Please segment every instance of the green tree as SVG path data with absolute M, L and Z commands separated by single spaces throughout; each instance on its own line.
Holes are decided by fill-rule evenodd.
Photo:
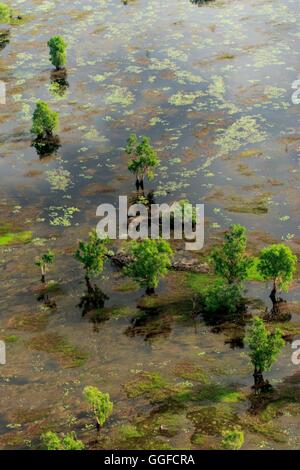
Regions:
M 52 37 L 48 42 L 48 46 L 50 50 L 50 61 L 56 68 L 56 70 L 59 70 L 63 68 L 66 64 L 66 54 L 67 44 L 64 39 L 60 36 L 56 36 Z
M 132 241 L 130 245 L 129 251 L 132 261 L 124 269 L 124 273 L 139 283 L 141 286 L 146 288 L 146 293 L 149 295 L 153 294 L 156 287 L 158 286 L 160 277 L 164 277 L 167 273 L 171 265 L 173 252 L 168 242 L 162 239 L 157 240 L 153 239 L 146 239 L 140 242 Z
M 11 11 L 9 7 L 5 4 L 4 3 L 0 3 L 0 23 L 10 23 L 11 17 Z
M 296 270 L 297 258 L 293 253 L 290 248 L 283 244 L 277 244 L 264 248 L 260 253 L 257 268 L 258 271 L 265 280 L 271 280 L 273 283 L 273 287 L 270 296 L 273 304 L 273 308 L 278 301 L 276 295 L 278 288 L 285 290 L 287 290 L 290 283 Z
M 246 248 L 247 240 L 245 227 L 238 224 L 233 224 L 225 234 L 222 246 L 217 248 L 212 251 L 211 258 L 214 264 L 215 273 L 222 276 L 227 280 L 228 284 L 239 283 L 247 278 L 247 272 L 254 261 L 246 254 Z
M 267 385 L 263 378 L 263 372 L 270 370 L 273 364 L 276 360 L 285 343 L 283 339 L 281 330 L 277 328 L 274 332 L 268 332 L 262 319 L 256 316 L 252 321 L 246 340 L 249 346 L 249 355 L 254 368 L 254 383 L 256 389 L 260 389 Z
M 70 433 L 65 436 L 61 439 L 56 433 L 50 431 L 41 435 L 41 439 L 43 447 L 47 450 L 54 451 L 58 451 L 71 450 L 69 451 L 78 450 L 83 450 L 85 446 L 80 440 L 77 440 L 75 433 Z
M 36 104 L 36 108 L 33 114 L 33 124 L 31 130 L 32 133 L 36 135 L 39 139 L 52 137 L 54 131 L 58 128 L 59 122 L 59 117 L 58 113 L 52 110 L 46 102 L 39 100 Z
M 113 404 L 110 400 L 110 397 L 108 393 L 102 393 L 98 388 L 91 386 L 86 386 L 83 391 L 84 397 L 87 402 L 90 406 L 93 413 L 95 417 L 96 421 L 97 430 L 100 430 L 104 425 L 107 420 L 111 415 L 113 411 Z
M 131 134 L 127 141 L 127 145 L 125 151 L 130 157 L 128 164 L 128 170 L 135 175 L 136 181 L 136 186 L 137 190 L 144 189 L 144 180 L 147 175 L 149 180 L 153 179 L 154 175 L 153 171 L 155 167 L 157 167 L 159 163 L 159 160 L 156 152 L 151 145 L 151 139 L 143 135 L 140 140 L 137 138 L 136 134 Z
M 79 245 L 78 249 L 75 254 L 75 259 L 82 263 L 85 270 L 85 277 L 88 289 L 90 292 L 93 290 L 90 283 L 90 275 L 98 275 L 102 273 L 107 256 L 110 252 L 107 246 L 109 242 L 109 238 L 99 238 L 95 229 L 89 234 L 88 242 L 79 241 Z
M 45 283 L 45 278 L 48 266 L 54 263 L 55 257 L 54 253 L 50 250 L 48 250 L 48 251 L 35 259 L 35 265 L 41 268 L 41 276 L 42 274 L 41 281 L 43 283 Z

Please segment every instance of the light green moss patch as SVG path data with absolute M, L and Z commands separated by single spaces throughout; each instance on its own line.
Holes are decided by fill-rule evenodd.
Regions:
M 228 405 L 221 404 L 216 406 L 204 407 L 191 411 L 187 415 L 188 419 L 192 421 L 195 426 L 196 430 L 198 434 L 215 436 L 213 435 L 222 436 L 223 432 L 227 430 L 231 427 L 235 426 L 238 421 L 237 415 L 232 412 Z
M 123 439 L 137 439 L 143 437 L 143 433 L 142 432 L 138 430 L 136 426 L 131 424 L 128 424 L 120 426 L 119 431 L 120 437 Z
M 235 430 L 227 430 L 223 432 L 223 438 L 221 444 L 224 449 L 229 450 L 240 450 L 244 443 L 244 433 L 243 431 L 238 429 L 233 429 Z
M 32 232 L 30 231 L 24 231 L 22 232 L 14 233 L 10 232 L 0 235 L 0 246 L 14 245 L 19 244 L 24 244 L 30 242 L 30 241 L 32 237 Z
M 208 382 L 208 378 L 206 372 L 199 366 L 195 364 L 188 362 L 183 362 L 178 364 L 177 364 L 174 369 L 174 373 L 176 376 L 181 378 L 185 380 L 191 380 L 199 382 L 203 384 L 207 384 Z
M 54 355 L 56 359 L 60 362 L 63 367 L 67 368 L 80 367 L 86 362 L 88 358 L 88 354 L 78 350 L 75 346 L 71 345 L 67 339 L 62 336 L 55 333 L 49 332 L 36 337 L 30 340 L 28 344 L 31 349 L 50 353 Z
M 207 400 L 215 402 L 231 403 L 235 403 L 240 401 L 244 399 L 242 392 L 234 391 L 226 387 L 216 384 L 209 384 L 202 387 L 200 391 L 195 395 L 196 399 L 201 401 L 203 400 Z
M 145 395 L 150 395 L 158 393 L 164 389 L 167 385 L 166 381 L 158 373 L 142 372 L 133 380 L 124 385 L 125 390 L 129 398 L 134 398 L 139 397 Z
M 195 292 L 200 294 L 204 292 L 209 286 L 213 285 L 221 279 L 220 277 L 213 274 L 207 273 L 209 274 L 195 273 L 188 273 L 187 279 L 187 283 L 188 287 L 192 289 Z
M 15 315 L 9 319 L 7 326 L 8 328 L 17 330 L 24 331 L 34 332 L 42 330 L 46 327 L 49 321 L 49 317 L 46 313 L 42 312 L 43 313 L 23 313 Z
M 15 335 L 11 335 L 4 337 L 4 339 L 5 343 L 10 344 L 14 343 L 18 341 L 19 337 Z

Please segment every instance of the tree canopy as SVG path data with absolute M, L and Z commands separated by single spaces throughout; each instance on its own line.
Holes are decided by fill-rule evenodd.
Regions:
M 60 36 L 56 36 L 52 37 L 48 42 L 48 46 L 50 50 L 50 60 L 51 62 L 56 68 L 58 70 L 62 68 L 66 65 L 66 54 L 67 44 L 64 39 Z
M 146 239 L 142 241 L 131 241 L 129 252 L 132 258 L 132 260 L 130 264 L 124 268 L 125 274 L 137 281 L 141 286 L 151 290 L 156 288 L 158 286 L 160 277 L 165 276 L 170 268 L 173 254 L 173 252 L 168 242 L 162 239 L 157 240 L 153 239 Z
M 53 132 L 58 128 L 59 122 L 59 117 L 58 113 L 52 110 L 46 102 L 39 100 L 36 104 L 36 108 L 33 114 L 33 124 L 31 130 L 31 132 L 37 136 L 38 138 L 42 138 L 47 136 L 51 136 Z
M 83 443 L 79 440 L 77 440 L 75 433 L 70 433 L 65 436 L 61 439 L 55 432 L 49 431 L 41 435 L 41 439 L 43 446 L 46 450 L 54 451 L 71 450 L 69 451 L 78 450 L 83 450 L 85 447 Z
M 252 321 L 252 323 L 247 337 L 247 341 L 249 345 L 249 355 L 253 365 L 260 372 L 268 371 L 276 360 L 285 343 L 282 337 L 282 333 L 278 328 L 273 332 L 268 332 L 262 319 L 256 316 Z
M 246 253 L 246 248 L 247 240 L 245 227 L 238 224 L 233 224 L 224 236 L 224 242 L 221 247 L 216 248 L 212 251 L 211 258 L 214 264 L 215 272 L 225 278 L 228 283 L 241 282 L 247 277 L 247 272 L 253 262 L 251 258 Z
M 112 413 L 113 411 L 113 404 L 110 400 L 110 397 L 108 393 L 102 393 L 98 388 L 91 386 L 86 386 L 83 391 L 84 397 L 91 408 L 93 412 L 96 419 L 97 423 L 100 427 L 103 427 L 105 423 Z
M 152 179 L 154 175 L 153 171 L 155 167 L 159 164 L 159 160 L 156 152 L 151 145 L 151 141 L 149 137 L 142 136 L 140 140 L 137 138 L 136 134 L 131 134 L 127 142 L 126 153 L 131 157 L 129 161 L 128 166 L 129 171 L 133 173 L 139 181 L 143 181 L 146 175 L 150 179 Z
M 105 261 L 108 254 L 109 250 L 107 246 L 109 242 L 109 238 L 99 238 L 95 229 L 89 234 L 88 242 L 79 241 L 79 245 L 78 249 L 75 254 L 75 259 L 82 263 L 86 272 L 87 276 L 94 275 L 98 275 L 102 273 L 104 266 Z
M 293 274 L 296 272 L 297 257 L 295 256 L 290 248 L 283 244 L 275 244 L 263 249 L 260 254 L 257 268 L 259 272 L 265 280 L 272 280 L 275 286 L 283 289 L 287 289 L 289 284 L 293 278 Z

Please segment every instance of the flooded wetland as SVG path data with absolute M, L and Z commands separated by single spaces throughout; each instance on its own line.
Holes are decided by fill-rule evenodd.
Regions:
M 7 2 L 14 12 L 14 21 L 0 25 L 0 79 L 6 86 L 6 104 L 0 104 L 0 338 L 6 345 L 6 364 L 0 365 L 0 449 L 41 449 L 41 436 L 51 430 L 61 436 L 74 433 L 87 449 L 228 449 L 229 431 L 241 437 L 240 449 L 300 449 L 300 366 L 292 362 L 292 341 L 300 338 L 300 276 L 299 263 L 287 291 L 279 294 L 287 301 L 288 318 L 264 322 L 269 332 L 279 326 L 285 342 L 272 368 L 263 374 L 273 388 L 259 392 L 253 388 L 253 368 L 249 355 L 249 343 L 245 338 L 255 315 L 263 318 L 273 305 L 269 297 L 273 282 L 264 282 L 254 266 L 245 277 L 245 312 L 237 317 L 207 314 L 201 307 L 201 292 L 216 281 L 210 257 L 213 248 L 222 246 L 225 230 L 237 223 L 247 228 L 247 253 L 257 259 L 262 248 L 282 242 L 300 257 L 300 206 L 299 202 L 300 104 L 293 103 L 293 83 L 300 78 L 300 13 L 298 0 L 164 0 L 87 0 L 83 1 L 23 0 Z M 145 180 L 145 192 L 160 203 L 184 200 L 205 205 L 205 244 L 201 252 L 185 251 L 182 242 L 171 241 L 175 262 L 152 296 L 112 260 L 106 262 L 102 274 L 91 279 L 97 304 L 90 300 L 82 266 L 74 256 L 80 240 L 86 240 L 99 221 L 95 211 L 101 203 L 117 204 L 120 194 L 136 200 L 135 179 L 128 170 L 127 139 L 131 133 L 149 136 L 160 161 L 151 180 Z M 43 100 L 59 114 L 60 126 L 48 143 L 32 140 L 32 118 L 37 100 Z M 114 409 L 99 433 L 82 391 L 89 385 L 109 394 Z M 58 34 L 68 44 L 66 69 L 56 71 L 50 62 L 47 41 Z M 51 249 L 56 261 L 50 266 L 43 284 L 34 259 Z M 109 248 L 116 253 L 130 242 L 113 241 Z M 176 262 L 185 267 L 198 265 L 199 269 L 176 269 Z

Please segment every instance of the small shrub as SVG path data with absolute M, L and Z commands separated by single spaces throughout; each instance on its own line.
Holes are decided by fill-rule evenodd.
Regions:
M 45 280 L 45 277 L 47 269 L 48 266 L 54 263 L 55 257 L 54 253 L 50 250 L 47 251 L 47 252 L 36 258 L 35 262 L 36 266 L 40 267 L 42 276 L 41 280 L 44 284 Z
M 83 394 L 87 402 L 90 406 L 95 417 L 98 431 L 102 427 L 103 427 L 105 423 L 112 413 L 113 409 L 113 404 L 110 400 L 110 397 L 108 393 L 103 393 L 95 387 L 91 386 L 88 386 L 84 388 Z
M 235 429 L 233 430 L 229 430 L 225 431 L 222 433 L 223 437 L 222 442 L 221 444 L 224 449 L 231 450 L 240 450 L 244 443 L 244 432 L 241 430 Z
M 70 433 L 61 439 L 56 433 L 50 431 L 42 434 L 41 439 L 43 447 L 47 450 L 53 451 L 76 450 L 83 450 L 85 446 L 80 440 L 77 440 L 75 433 Z
M 205 312 L 214 314 L 218 313 L 231 314 L 235 314 L 241 312 L 245 310 L 245 303 L 242 297 L 242 287 L 238 285 L 234 284 L 227 284 L 220 282 L 208 288 L 203 292 L 202 297 L 203 304 Z
M 50 50 L 50 59 L 51 63 L 55 66 L 58 71 L 66 65 L 66 53 L 67 45 L 63 38 L 60 36 L 53 36 L 48 42 L 48 46 Z
M 36 108 L 33 115 L 33 124 L 31 130 L 31 132 L 39 138 L 52 137 L 53 133 L 58 127 L 59 121 L 59 117 L 58 113 L 50 109 L 49 105 L 45 101 L 39 100 L 36 105 Z

